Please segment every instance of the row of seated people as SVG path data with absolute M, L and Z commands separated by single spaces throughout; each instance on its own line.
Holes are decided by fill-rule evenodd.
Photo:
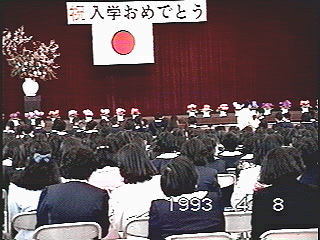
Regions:
M 253 194 L 253 208 L 252 233 L 253 239 L 258 239 L 259 234 L 269 229 L 290 228 L 307 228 L 317 226 L 317 186 L 309 184 L 318 184 L 317 141 L 317 128 L 297 128 L 259 129 L 254 132 L 248 128 L 241 131 L 235 128 L 203 131 L 194 129 L 187 131 L 175 128 L 171 132 L 166 131 L 153 138 L 146 132 L 137 132 L 130 130 L 108 133 L 101 131 L 78 135 L 66 135 L 37 133 L 20 139 L 11 134 L 5 134 L 3 152 L 5 169 L 10 181 L 8 189 L 10 219 L 18 212 L 37 210 L 37 226 L 56 223 L 83 221 L 94 221 L 100 224 L 105 238 L 116 238 L 130 220 L 150 216 L 149 239 L 161 239 L 172 234 L 225 231 L 223 212 L 224 208 L 230 205 L 235 206 L 247 194 Z M 237 167 L 238 182 L 233 193 L 227 200 L 217 181 L 217 173 L 226 173 L 228 167 Z M 27 239 L 31 233 L 20 231 L 15 239 Z

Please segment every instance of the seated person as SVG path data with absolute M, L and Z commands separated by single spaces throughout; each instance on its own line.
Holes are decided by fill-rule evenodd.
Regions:
M 275 123 L 274 128 L 280 127 L 285 128 L 292 128 L 293 126 L 293 124 L 291 122 L 291 115 L 292 114 L 288 113 L 283 114 L 279 112 L 278 113 L 277 112 L 275 116 L 276 124 Z
M 101 189 L 90 185 L 87 181 L 94 170 L 96 170 L 96 163 L 93 161 L 94 157 L 92 150 L 84 146 L 76 146 L 69 149 L 62 157 L 60 167 L 63 177 L 65 178 L 64 183 L 52 185 L 43 190 L 41 194 L 37 211 L 37 227 L 49 224 L 83 222 L 96 222 L 102 227 L 102 236 L 107 236 L 109 225 L 108 210 L 109 206 L 108 202 L 109 198 L 107 191 Z
M 193 138 L 186 141 L 182 146 L 181 151 L 181 155 L 186 156 L 196 167 L 198 174 L 198 178 L 197 191 L 205 191 L 220 192 L 220 187 L 217 180 L 217 176 L 218 170 L 214 169 L 207 166 L 207 158 L 208 154 L 207 149 L 203 142 L 197 138 Z
M 236 133 L 232 132 L 227 132 L 223 137 L 221 142 L 225 149 L 223 152 L 219 153 L 218 157 L 226 162 L 226 167 L 229 168 L 235 168 L 237 163 L 243 155 L 244 154 L 237 150 L 236 149 L 240 141 L 240 139 Z
M 152 240 L 161 240 L 171 235 L 190 233 L 200 233 L 225 232 L 225 221 L 223 213 L 223 207 L 221 201 L 221 197 L 217 192 L 199 191 L 195 191 L 198 178 L 196 168 L 189 160 L 184 157 L 179 157 L 166 166 L 161 175 L 161 188 L 167 198 L 160 199 L 152 201 L 149 216 L 149 234 L 148 238 Z
M 120 149 L 117 155 L 119 165 L 120 173 L 124 180 L 124 184 L 111 192 L 109 204 L 110 204 L 110 210 L 109 215 L 112 229 L 121 234 L 125 229 L 126 225 L 130 220 L 148 216 L 152 200 L 165 197 L 160 187 L 160 175 L 156 175 L 157 171 L 148 158 L 146 150 L 138 144 L 130 143 Z
M 152 164 L 156 167 L 156 169 L 160 172 L 163 167 L 170 162 L 170 161 L 178 156 L 177 149 L 178 151 L 177 141 L 177 137 L 172 134 L 174 133 L 167 132 L 163 132 L 157 137 L 151 145 L 152 153 L 153 157 L 155 157 L 152 161 L 151 159 Z
M 168 123 L 168 119 L 163 117 L 163 115 L 159 113 L 158 113 L 154 116 L 154 120 L 150 122 L 149 127 L 149 131 L 154 135 L 152 136 L 157 136 L 164 131 L 167 127 Z
M 47 186 L 60 183 L 60 175 L 58 167 L 55 161 L 51 157 L 51 149 L 49 143 L 30 140 L 29 147 L 31 151 L 26 151 L 25 146 L 21 146 L 17 151 L 21 152 L 25 159 L 28 159 L 24 168 L 15 169 L 11 172 L 9 189 L 8 194 L 8 200 L 9 218 L 10 222 L 16 214 L 24 212 L 36 211 L 41 191 Z M 32 239 L 33 231 L 25 230 L 20 230 L 17 234 L 14 239 L 19 239 L 23 240 Z
M 304 184 L 298 181 L 297 177 L 303 173 L 305 167 L 303 161 L 298 153 L 297 149 L 290 147 L 278 147 L 268 152 L 265 159 L 262 164 L 260 176 L 260 182 L 264 184 L 271 184 L 271 186 L 259 189 L 254 194 L 253 199 L 252 222 L 252 240 L 258 240 L 261 234 L 269 230 L 284 229 L 317 228 L 319 223 L 319 195 L 317 186 Z

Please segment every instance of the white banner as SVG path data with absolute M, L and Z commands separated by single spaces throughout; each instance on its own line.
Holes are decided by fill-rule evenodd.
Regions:
M 137 23 L 125 24 L 121 23 L 99 24 L 93 24 L 92 27 L 93 55 L 93 61 L 94 65 L 104 65 L 127 64 L 135 64 L 154 63 L 153 42 L 153 28 L 152 23 Z
M 122 23 L 138 22 L 153 23 L 184 22 L 200 22 L 207 21 L 207 13 L 206 0 L 187 0 L 183 1 L 150 1 L 106 2 L 66 2 L 67 12 L 67 20 L 68 24 L 88 24 L 115 23 L 113 22 Z

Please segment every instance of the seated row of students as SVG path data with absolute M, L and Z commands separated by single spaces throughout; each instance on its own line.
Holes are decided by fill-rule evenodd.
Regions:
M 152 200 L 163 199 L 167 201 L 154 206 L 152 212 L 156 217 L 158 208 L 165 205 L 176 206 L 180 198 L 166 198 L 172 196 L 176 197 L 182 194 L 191 194 L 189 186 L 187 191 L 167 195 L 162 185 L 162 181 L 182 184 L 185 181 L 161 180 L 166 176 L 170 177 L 176 163 L 185 161 L 176 161 L 179 154 L 185 156 L 197 173 L 197 183 L 194 187 L 196 192 L 207 191 L 216 194 L 218 202 L 222 199 L 216 177 L 218 169 L 210 168 L 206 161 L 219 161 L 226 164 L 225 160 L 217 159 L 214 153 L 221 140 L 230 153 L 238 149 L 230 148 L 227 143 L 234 147 L 234 142 L 227 139 L 229 135 L 238 142 L 236 148 L 242 142 L 246 153 L 253 152 L 254 157 L 251 161 L 258 170 L 253 181 L 253 185 L 260 179 L 259 189 L 270 183 L 263 180 L 262 169 L 264 160 L 271 149 L 282 148 L 283 140 L 281 133 L 277 133 L 271 129 L 254 132 L 231 129 L 231 135 L 221 129 L 217 132 L 213 131 L 206 132 L 195 130 L 189 132 L 189 141 L 182 137 L 180 133 L 176 133 L 180 138 L 172 138 L 173 133 L 162 133 L 153 142 L 148 134 L 130 131 L 120 131 L 115 134 L 102 135 L 98 133 L 93 133 L 77 137 L 37 134 L 33 137 L 11 139 L 6 146 L 6 155 L 12 157 L 12 165 L 14 169 L 11 174 L 11 184 L 9 188 L 10 205 L 13 209 L 38 210 L 38 225 L 65 222 L 93 220 L 102 224 L 104 236 L 109 232 L 113 234 L 124 229 L 125 224 L 131 219 L 148 215 Z M 304 160 L 311 155 L 310 159 L 315 160 L 316 144 L 314 144 L 316 131 L 311 129 L 296 129 L 296 132 L 288 143 L 293 145 L 303 153 Z M 150 225 L 153 229 L 150 233 L 160 233 L 149 237 L 155 239 L 179 232 L 184 233 L 191 231 L 200 232 L 206 230 L 197 227 L 192 231 L 188 225 L 180 231 L 176 225 L 162 229 L 158 220 L 163 218 L 155 217 L 153 222 L 150 217 Z M 146 144 L 150 145 L 149 150 L 161 156 L 162 151 L 176 154 L 159 169 L 154 166 L 153 162 L 160 159 L 150 160 L 151 153 L 146 151 Z M 285 170 L 286 163 L 281 164 L 290 154 L 285 151 L 277 156 L 279 165 L 273 167 L 274 174 L 281 175 L 275 172 Z M 22 198 L 11 189 L 25 190 L 33 195 L 33 202 L 29 204 L 27 198 Z M 316 176 L 306 172 L 300 162 L 301 168 L 294 173 L 294 178 L 303 173 L 310 176 Z M 83 209 L 87 200 L 93 202 L 92 198 L 98 198 L 96 205 Z M 98 188 L 88 186 L 89 183 L 112 191 L 110 195 Z M 182 199 L 182 209 L 191 204 L 187 197 Z M 47 188 L 41 192 L 44 187 L 61 181 L 66 183 L 55 185 Z M 248 168 L 240 171 L 238 184 L 243 179 L 242 175 Z M 289 161 L 302 161 L 298 155 Z M 197 199 L 209 195 L 196 193 Z M 251 137 L 256 137 L 251 143 L 244 142 Z M 98 215 L 87 213 L 94 208 Z M 318 164 L 310 164 L 312 171 Z M 42 177 L 44 182 L 42 186 L 38 180 Z M 11 217 L 18 210 L 11 210 Z M 14 148 L 7 146 L 13 142 Z M 162 137 L 172 139 L 163 141 Z M 206 199 L 202 210 L 206 208 Z M 184 175 L 171 176 L 178 178 Z M 273 164 L 268 164 L 264 167 L 269 167 Z M 219 224 L 223 224 L 221 217 Z M 109 220 L 112 226 L 109 229 Z M 201 217 L 200 213 L 195 218 Z M 49 211 L 55 211 L 54 215 Z M 183 189 L 182 185 L 178 188 Z M 222 202 L 222 211 L 224 206 Z

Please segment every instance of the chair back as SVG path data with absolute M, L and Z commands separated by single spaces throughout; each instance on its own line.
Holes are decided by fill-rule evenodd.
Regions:
M 252 230 L 251 221 L 252 213 L 251 211 L 248 211 L 244 212 L 224 212 L 225 219 L 226 225 L 225 231 L 231 233 L 238 233 L 249 232 Z
M 89 240 L 97 238 L 101 240 L 102 231 L 101 227 L 98 223 L 94 222 L 77 222 L 75 223 L 66 223 L 58 224 L 44 225 L 36 229 L 33 236 L 33 239 L 38 240 Z
M 230 234 L 223 232 L 217 232 L 215 233 L 203 233 L 189 234 L 173 235 L 169 236 L 164 240 L 201 240 L 205 239 L 210 240 L 233 240 L 232 236 Z
M 296 240 L 318 240 L 318 228 L 313 228 L 309 229 L 284 229 L 274 230 L 270 230 L 264 233 L 260 236 L 261 240 L 281 240 L 285 239 Z
M 10 234 L 10 225 L 8 209 L 8 195 L 6 190 L 4 189 L 2 189 L 2 199 L 4 203 L 4 212 L 3 231 L 4 234 Z
M 236 176 L 234 174 L 224 173 L 226 174 L 222 173 L 217 175 L 217 179 L 220 186 L 220 188 L 224 188 L 232 185 L 236 183 Z
M 33 211 L 29 212 L 25 212 L 19 213 L 14 216 L 13 217 L 11 225 L 16 231 L 23 230 L 27 230 L 31 231 L 36 229 L 37 218 L 36 215 L 36 211 Z
M 127 223 L 127 224 L 124 231 L 124 238 L 126 238 L 129 236 L 140 237 L 147 238 L 148 236 L 148 229 L 149 223 L 147 218 L 145 219 L 136 219 Z

